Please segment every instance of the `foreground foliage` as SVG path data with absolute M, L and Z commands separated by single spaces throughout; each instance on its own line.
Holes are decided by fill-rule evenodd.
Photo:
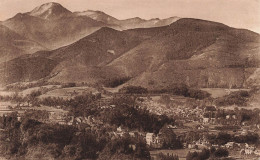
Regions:
M 143 140 L 129 137 L 116 138 L 118 137 L 112 138 L 103 134 L 98 130 L 92 131 L 79 129 L 73 126 L 53 124 L 42 123 L 36 120 L 30 119 L 23 117 L 21 122 L 19 122 L 15 113 L 8 116 L 2 117 L 2 128 L 6 130 L 1 135 L 1 141 L 0 150 L 3 155 L 21 157 L 18 159 L 39 159 L 43 157 L 51 159 L 105 159 L 108 157 L 127 156 L 138 159 L 149 159 L 150 155 Z

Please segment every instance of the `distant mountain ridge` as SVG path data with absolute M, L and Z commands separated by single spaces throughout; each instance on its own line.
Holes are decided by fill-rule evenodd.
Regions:
M 6 74 L 0 80 L 1 83 L 6 83 L 36 80 L 44 78 L 46 81 L 59 82 L 75 82 L 79 83 L 84 82 L 93 84 L 97 83 L 101 84 L 106 80 L 111 79 L 128 77 L 132 78 L 124 85 L 138 85 L 152 89 L 165 88 L 174 84 L 184 83 L 191 87 L 210 87 L 239 88 L 259 85 L 260 51 L 260 38 L 259 34 L 246 30 L 232 28 L 223 24 L 214 22 L 196 19 L 185 18 L 176 21 L 167 26 L 151 28 L 142 28 L 119 31 L 108 27 L 104 27 L 72 44 L 50 51 L 41 51 L 34 54 L 19 58 L 1 65 L 6 66 L 0 70 L 0 74 Z M 41 72 L 33 69 L 35 64 L 41 66 Z M 21 68 L 18 64 L 25 66 Z M 25 73 L 23 77 L 20 72 Z
M 17 33 L 31 40 L 35 41 L 39 43 L 43 46 L 49 49 L 55 49 L 72 43 L 86 36 L 103 27 L 108 27 L 113 28 L 119 30 L 134 28 L 144 28 L 168 25 L 177 19 L 162 20 L 160 23 L 154 24 L 150 23 L 150 20 L 136 21 L 132 21 L 131 19 L 123 20 L 119 20 L 100 11 L 95 11 L 89 10 L 81 12 L 75 12 L 73 13 L 58 3 L 50 2 L 37 7 L 31 11 L 26 13 L 19 13 L 13 17 L 7 20 L 0 23 Z
M 152 22 L 155 20 L 135 20 L 140 18 L 129 19 L 125 20 L 119 20 L 101 11 L 97 11 L 89 10 L 81 12 L 72 12 L 65 8 L 59 3 L 52 2 L 41 5 L 35 8 L 29 12 L 16 14 L 15 16 L 4 21 L 0 22 L 0 25 L 7 27 L 10 31 L 19 35 L 23 37 L 29 41 L 39 45 L 38 47 L 34 46 L 32 50 L 27 45 L 26 49 L 21 50 L 19 49 L 10 50 L 10 48 L 7 50 L 3 50 L 0 52 L 0 62 L 15 58 L 21 55 L 31 53 L 45 49 L 46 50 L 51 50 L 59 48 L 73 43 L 98 30 L 103 27 L 109 27 L 118 30 L 122 30 L 136 28 L 145 28 L 162 26 L 167 25 L 177 20 L 179 18 L 171 18 L 163 20 L 160 20 L 156 23 Z M 8 38 L 0 34 L 0 39 L 4 39 Z M 1 56 L 6 54 L 6 56 Z
M 40 79 L 55 82 L 84 82 L 94 84 L 101 84 L 107 80 L 127 77 L 131 79 L 125 85 L 139 85 L 151 89 L 166 88 L 174 84 L 183 83 L 191 87 L 212 87 L 239 88 L 259 85 L 260 57 L 260 38 L 259 34 L 246 30 L 233 28 L 220 23 L 197 19 L 172 17 L 165 19 L 156 18 L 148 20 L 137 17 L 124 20 L 119 20 L 101 11 L 88 10 L 83 12 L 71 12 L 58 3 L 46 3 L 26 13 L 20 13 L 5 21 L 1 22 L 0 29 L 0 85 L 21 82 L 36 81 Z
M 100 11 L 86 10 L 88 11 L 78 12 L 73 13 L 80 16 L 86 16 L 98 21 L 105 22 L 103 23 L 120 26 L 119 29 L 124 30 L 129 29 L 140 28 L 144 28 L 159 27 L 168 25 L 180 19 L 179 17 L 172 17 L 164 19 L 155 18 L 148 20 L 143 19 L 139 17 L 136 17 L 123 20 L 119 20 L 114 17 L 111 16 L 106 14 L 106 13 Z M 117 29 L 119 28 L 114 28 Z
M 97 30 L 101 27 L 107 26 L 105 23 L 99 22 L 87 17 L 76 17 L 72 14 L 59 14 L 56 18 L 53 14 L 48 18 L 41 15 L 37 16 L 33 16 L 27 13 L 22 14 L 20 13 L 15 16 L 1 23 L 5 26 L 19 34 L 27 38 L 37 42 L 49 49 L 54 49 L 65 45 L 70 44 L 87 35 Z

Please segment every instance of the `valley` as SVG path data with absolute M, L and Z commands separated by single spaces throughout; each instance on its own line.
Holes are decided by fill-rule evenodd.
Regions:
M 132 105 L 140 108 L 138 112 L 145 110 L 150 114 L 157 117 L 167 117 L 175 121 L 167 124 L 167 130 L 173 132 L 178 138 L 174 141 L 181 143 L 179 147 L 175 146 L 171 147 L 164 147 L 162 138 L 164 134 L 162 130 L 158 131 L 143 131 L 136 128 L 131 128 L 131 124 L 138 123 L 141 121 L 134 121 L 128 124 L 122 124 L 108 132 L 116 135 L 129 134 L 133 139 L 138 135 L 144 138 L 150 149 L 150 153 L 151 157 L 156 159 L 162 153 L 166 155 L 174 155 L 179 157 L 179 159 L 184 159 L 189 152 L 200 152 L 213 146 L 218 146 L 209 138 L 212 136 L 218 136 L 222 134 L 228 134 L 235 137 L 241 135 L 260 133 L 258 124 L 259 116 L 259 107 L 251 108 L 252 103 L 251 99 L 254 99 L 257 93 L 247 89 L 202 88 L 203 92 L 208 91 L 210 94 L 194 98 L 191 93 L 193 92 L 199 95 L 200 91 L 190 90 L 186 91 L 185 86 L 178 87 L 168 91 L 146 91 L 141 88 L 137 89 L 126 88 L 121 85 L 115 88 L 89 87 L 82 84 L 69 83 L 59 84 L 45 84 L 37 85 L 33 83 L 17 83 L 2 89 L 1 94 L 1 108 L 0 113 L 5 117 L 17 115 L 17 121 L 22 122 L 30 117 L 31 118 L 46 124 L 54 124 L 64 126 L 74 126 L 78 128 L 93 129 L 97 131 L 102 128 L 111 123 L 108 119 L 114 117 L 113 113 L 119 118 L 129 111 L 125 110 L 119 115 L 115 114 L 124 108 L 121 107 L 127 104 L 131 109 Z M 225 97 L 239 92 L 244 93 L 250 93 L 250 97 L 246 99 L 246 103 L 240 104 L 232 104 L 223 106 L 217 102 Z M 223 148 L 227 148 L 232 157 L 247 159 L 257 156 L 257 151 L 251 156 L 240 154 L 237 149 L 228 148 L 225 144 L 217 144 Z M 241 114 L 250 115 L 252 119 L 244 120 L 241 119 Z M 160 139 L 150 141 L 148 134 L 152 134 Z M 197 133 L 197 138 L 190 140 L 189 135 L 194 133 L 195 130 Z M 29 153 L 23 158 L 27 159 L 26 156 L 34 156 Z M 256 148 L 257 144 L 249 146 Z M 235 139 L 236 143 L 243 144 Z M 187 97 L 187 92 L 191 94 Z M 243 146 L 239 149 L 243 150 Z M 120 121 L 114 123 L 121 123 Z
M 38 159 L 59 160 L 81 160 L 85 159 L 102 160 L 195 160 L 233 160 L 237 159 L 256 160 L 260 158 L 260 34 L 246 29 L 235 28 L 222 23 L 194 18 L 183 18 L 177 17 L 144 19 L 139 17 L 123 19 L 118 19 L 102 11 L 95 10 L 71 11 L 55 1 L 37 6 L 29 12 L 18 13 L 9 19 L 0 22 L 0 158 L 7 159 L 32 160 Z

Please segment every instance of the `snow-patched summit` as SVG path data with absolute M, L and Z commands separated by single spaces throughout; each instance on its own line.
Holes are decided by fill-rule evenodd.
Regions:
M 86 16 L 98 21 L 103 22 L 109 24 L 118 24 L 119 22 L 119 20 L 101 11 L 87 10 L 88 11 L 78 12 L 73 13 L 78 16 Z
M 37 7 L 30 12 L 28 14 L 32 16 L 39 17 L 45 19 L 54 19 L 62 17 L 66 15 L 68 15 L 72 13 L 61 5 L 57 3 L 51 2 L 52 3 L 47 3 L 42 5 L 38 7 Z

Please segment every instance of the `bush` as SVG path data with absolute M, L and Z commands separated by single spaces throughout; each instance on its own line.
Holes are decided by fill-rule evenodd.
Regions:
M 144 94 L 148 93 L 148 90 L 147 89 L 140 86 L 126 86 L 128 87 L 124 87 L 119 90 L 120 93 L 131 94 Z
M 228 150 L 221 148 L 220 148 L 216 150 L 214 154 L 215 157 L 227 157 L 229 154 Z
M 194 98 L 197 99 L 204 99 L 210 97 L 211 93 L 210 95 L 208 92 L 200 90 L 190 89 L 188 92 L 188 97 Z
M 130 77 L 121 77 L 123 78 L 119 78 L 109 79 L 104 82 L 104 84 L 106 87 L 110 87 L 113 88 L 123 84 L 131 79 Z
M 23 120 L 21 126 L 23 128 L 20 128 L 24 131 L 27 131 L 28 129 L 36 127 L 38 125 L 42 124 L 42 123 L 36 120 L 31 119 L 27 119 L 27 118 Z
M 42 159 L 43 156 L 46 159 L 60 159 L 58 158 L 61 154 L 61 148 L 57 145 L 59 144 L 50 144 L 46 145 L 40 144 L 41 145 L 29 146 L 28 145 L 28 150 L 25 155 L 25 158 L 23 159 Z
M 70 82 L 72 83 L 67 83 L 62 85 L 62 88 L 67 88 L 76 87 L 76 83 Z
M 170 86 L 166 89 L 154 90 L 150 92 L 155 93 L 167 93 L 175 95 L 181 95 L 179 96 L 189 97 L 197 99 L 204 99 L 210 97 L 210 94 L 208 92 L 196 89 L 192 89 L 188 88 L 189 87 L 184 84 L 175 84 Z
M 216 100 L 216 104 L 219 106 L 221 106 L 236 105 L 241 106 L 246 105 L 247 99 L 250 96 L 248 92 L 246 91 L 236 91 L 238 92 L 233 92 L 230 94 L 223 97 L 217 98 Z
M 179 149 L 183 148 L 181 141 L 178 139 L 176 135 L 173 131 L 174 130 L 168 129 L 165 125 L 160 131 L 159 133 L 161 138 L 163 141 L 163 148 L 168 149 Z
M 50 116 L 50 112 L 49 112 L 45 110 L 26 110 L 24 113 L 23 117 L 30 117 L 30 119 L 38 120 L 43 121 L 44 121 L 48 120 Z
M 158 158 L 161 160 L 179 160 L 179 157 L 176 155 L 164 155 L 162 152 L 158 154 Z
M 202 152 L 189 152 L 186 157 L 186 160 L 206 160 L 210 158 L 211 157 L 216 157 L 218 158 L 223 157 L 227 157 L 229 153 L 227 153 L 229 152 L 225 149 L 220 148 L 216 150 L 215 148 L 211 148 L 210 150 L 208 149 L 203 149 Z
M 28 95 L 27 95 L 25 99 L 26 99 L 28 103 L 32 103 L 32 105 L 36 105 L 37 104 L 38 106 L 37 101 L 37 97 L 41 95 L 42 94 L 41 91 L 37 90 L 39 91 L 33 91 Z
M 214 134 L 208 135 L 208 139 L 211 144 L 214 144 L 223 145 L 232 140 L 232 136 L 230 134 L 223 132 L 221 132 L 216 135 L 215 136 Z
M 189 152 L 186 157 L 186 160 L 199 160 L 198 157 L 198 153 L 196 152 Z
M 242 135 L 236 136 L 232 139 L 234 139 L 234 142 L 238 143 L 242 143 L 255 144 L 259 143 L 259 139 L 260 139 L 258 134 L 256 133 L 249 133 L 246 135 Z
M 150 154 L 145 142 L 143 140 L 136 138 L 132 138 L 125 136 L 127 137 L 124 137 L 116 138 L 110 141 L 105 147 L 99 157 L 99 159 L 115 159 L 112 157 L 120 157 L 123 155 L 128 155 L 129 158 L 126 159 L 150 159 Z

